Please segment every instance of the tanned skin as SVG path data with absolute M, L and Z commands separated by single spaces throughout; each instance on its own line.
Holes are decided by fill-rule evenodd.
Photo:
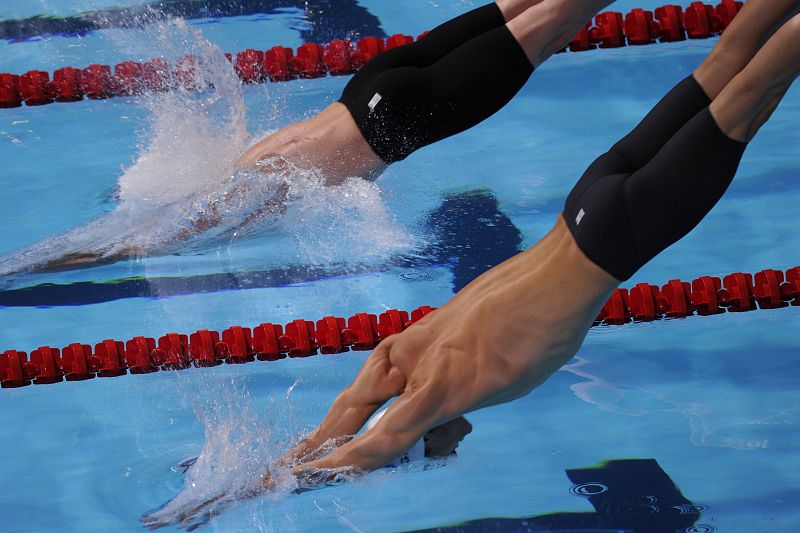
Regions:
M 237 163 L 241 167 L 278 156 L 287 160 L 301 168 L 321 169 L 328 185 L 340 184 L 345 178 L 357 176 L 374 180 L 387 166 L 374 152 L 364 138 L 346 107 L 337 102 L 330 105 L 317 115 L 307 120 L 293 124 L 274 133 L 250 148 Z M 598 11 L 611 4 L 614 0 L 497 0 L 497 4 L 503 14 L 509 29 L 520 44 L 534 67 L 538 66 L 568 42 Z M 267 165 L 266 170 L 273 170 Z
M 374 181 L 387 166 L 374 152 L 361 133 L 347 108 L 336 101 L 311 118 L 290 125 L 270 135 L 247 150 L 237 163 L 239 169 L 250 167 L 270 174 L 290 176 L 291 169 L 308 169 L 320 173 L 326 185 L 339 185 L 347 178 L 358 177 Z M 497 4 L 507 22 L 507 26 L 519 43 L 533 66 L 538 66 L 567 43 L 597 12 L 611 4 L 614 0 L 497 0 Z M 36 271 L 56 271 L 116 262 L 120 260 L 146 256 L 154 250 L 131 247 L 113 251 L 80 251 L 59 256 L 35 267 Z M 181 242 L 216 225 L 224 212 L 226 203 L 224 197 L 218 205 L 212 207 L 176 237 L 175 242 Z M 280 194 L 275 198 L 265 199 L 264 212 L 280 212 L 284 204 Z
M 281 462 L 290 468 L 301 486 L 330 479 L 325 474 L 342 468 L 360 472 L 378 469 L 409 449 L 419 438 L 435 428 L 454 428 L 449 441 L 459 440 L 459 430 L 451 422 L 474 410 L 514 400 L 529 393 L 575 355 L 601 307 L 620 283 L 587 258 L 579 248 L 560 215 L 551 231 L 532 248 L 487 271 L 458 293 L 452 300 L 405 331 L 383 341 L 367 359 L 352 384 L 341 392 L 318 428 L 285 455 Z M 709 110 L 722 131 L 732 139 L 747 143 L 769 117 L 800 71 L 800 0 L 749 0 L 704 63 L 692 74 L 713 101 Z M 324 444 L 351 438 L 381 406 L 394 396 L 395 400 L 377 425 L 321 458 L 316 455 Z M 179 527 L 192 524 L 199 516 L 207 519 L 217 511 L 209 510 L 219 496 L 179 514 Z M 508 26 L 531 10 L 544 8 L 539 20 L 558 14 L 546 11 L 547 6 L 565 9 L 570 3 L 546 0 L 524 10 Z M 544 41 L 557 51 L 583 24 L 569 29 L 560 37 Z M 262 476 L 263 490 L 275 488 L 275 481 L 266 470 Z M 152 529 L 168 524 L 158 518 L 144 518 L 143 523 Z
M 365 471 L 376 469 L 411 446 L 423 433 L 462 414 L 522 397 L 542 383 L 576 353 L 599 310 L 620 283 L 587 258 L 575 242 L 561 216 L 551 231 L 536 245 L 480 276 L 440 309 L 428 315 L 406 331 L 388 338 L 370 355 L 354 382 L 341 393 L 318 428 L 286 456 L 298 464 L 293 471 L 299 479 L 323 469 L 347 467 Z M 800 3 L 796 0 L 750 0 L 694 75 L 713 101 L 709 110 L 726 136 L 747 143 L 767 120 L 800 71 Z M 398 397 L 375 427 L 322 458 L 303 463 L 305 452 L 336 436 L 355 433 L 372 413 L 391 397 Z

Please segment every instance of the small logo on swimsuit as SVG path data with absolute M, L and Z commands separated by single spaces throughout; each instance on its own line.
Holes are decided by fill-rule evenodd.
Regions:
M 585 211 L 582 209 L 581 208 L 575 220 L 576 221 L 576 225 L 579 225 L 585 215 Z
M 382 97 L 379 93 L 375 93 L 375 94 L 369 102 L 368 101 L 368 106 L 370 110 L 370 113 L 372 113 L 379 102 L 381 101 Z

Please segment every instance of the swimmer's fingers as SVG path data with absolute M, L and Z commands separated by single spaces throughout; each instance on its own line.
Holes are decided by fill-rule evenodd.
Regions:
M 140 521 L 143 526 L 151 530 L 154 530 L 169 525 L 175 521 L 175 515 L 165 510 L 173 500 L 170 500 L 157 508 L 149 511 L 145 513 L 140 517 Z
M 186 529 L 186 531 L 193 531 L 198 528 L 209 523 L 211 519 L 217 516 L 221 513 L 221 509 L 210 509 L 201 515 L 197 520 L 189 521 L 185 521 L 177 526 L 177 528 L 182 529 Z
M 142 526 L 152 531 L 169 525 L 174 522 L 172 520 L 167 520 L 162 517 L 156 517 L 151 513 L 147 513 L 140 518 Z
M 179 516 L 176 522 L 176 529 L 183 529 L 192 530 L 202 524 L 207 522 L 211 518 L 205 519 L 206 514 L 210 516 L 211 510 L 206 510 L 208 506 L 212 505 L 214 502 L 206 502 Z
M 185 528 L 191 524 L 197 516 L 199 514 L 213 505 L 225 496 L 225 492 L 220 494 L 184 511 L 179 513 L 175 516 L 175 520 L 169 523 L 179 524 L 175 527 L 181 528 Z

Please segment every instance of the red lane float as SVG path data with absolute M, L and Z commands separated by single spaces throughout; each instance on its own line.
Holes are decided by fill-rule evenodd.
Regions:
M 48 90 L 49 78 L 49 74 L 43 71 L 33 70 L 25 73 L 17 78 L 17 86 L 20 97 L 28 106 L 35 106 L 48 104 L 54 101 Z
M 306 78 L 311 79 L 325 76 L 327 70 L 323 58 L 324 54 L 323 47 L 316 43 L 306 43 L 298 47 L 296 56 L 290 60 L 290 65 L 294 71 L 302 78 Z
M 356 54 L 350 42 L 342 40 L 334 40 L 325 47 L 323 58 L 324 62 L 329 74 L 333 76 L 349 75 L 357 71 L 354 62 Z
M 83 100 L 84 94 L 81 70 L 70 67 L 63 67 L 53 72 L 53 79 L 48 85 L 48 91 L 54 98 L 56 102 L 73 102 Z
M 379 314 L 359 313 L 347 318 L 327 316 L 315 322 L 299 319 L 284 325 L 264 323 L 252 328 L 233 326 L 223 331 L 200 330 L 189 335 L 168 332 L 157 340 L 139 335 L 125 342 L 109 339 L 96 344 L 93 350 L 89 344 L 73 343 L 60 350 L 46 346 L 32 350 L 29 360 L 26 352 L 8 350 L 0 355 L 0 384 L 4 388 L 24 387 L 28 385 L 87 380 L 94 378 L 149 373 L 161 370 L 180 370 L 193 366 L 199 368 L 259 361 L 274 361 L 288 357 L 307 357 L 317 354 L 336 354 L 356 350 L 372 350 L 383 340 L 406 329 L 436 309 L 428 306 L 422 306 L 412 311 L 388 310 Z M 755 274 L 734 273 L 721 278 L 706 275 L 689 282 L 674 279 L 661 286 L 640 283 L 629 289 L 616 289 L 596 318 L 595 325 L 620 325 L 632 322 L 648 322 L 665 318 L 684 318 L 692 315 L 707 316 L 723 313 L 800 306 L 800 265 L 785 272 L 771 269 L 763 270 Z
M 160 91 L 177 87 L 193 90 L 206 88 L 207 83 L 197 79 L 198 57 L 184 55 L 171 66 L 163 59 L 156 59 L 143 63 L 125 61 L 115 66 L 94 64 L 84 69 L 66 67 L 56 70 L 51 81 L 48 72 L 33 70 L 19 76 L 0 72 L 0 108 L 43 105 L 55 102 L 75 102 L 84 98 L 95 99 L 135 95 L 147 91 Z M 636 8 L 626 14 L 610 11 L 598 14 L 574 37 L 563 51 L 581 52 L 598 48 L 615 48 L 624 46 L 707 38 L 722 33 L 743 6 L 741 1 L 723 0 L 715 6 L 701 2 L 692 2 L 686 9 L 676 5 L 660 6 L 653 11 Z M 243 83 L 279 82 L 302 78 L 311 79 L 329 75 L 349 75 L 382 52 L 415 42 L 411 35 L 395 34 L 385 39 L 365 37 L 353 43 L 343 40 L 335 40 L 328 44 L 306 43 L 294 51 L 290 48 L 277 46 L 265 51 L 250 48 L 236 54 L 226 54 Z M 416 39 L 424 38 L 425 32 Z
M 9 108 L 20 107 L 22 104 L 22 98 L 19 92 L 19 76 L 7 73 L 0 73 L 0 108 Z
M 253 49 L 247 49 L 238 53 L 234 62 L 234 68 L 239 78 L 245 83 L 259 83 L 264 81 L 265 75 L 264 52 Z

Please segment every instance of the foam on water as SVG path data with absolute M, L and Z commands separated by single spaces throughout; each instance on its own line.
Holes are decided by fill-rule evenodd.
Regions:
M 254 499 L 257 506 L 269 506 L 282 501 L 293 492 L 307 490 L 351 480 L 358 472 L 352 468 L 325 469 L 317 470 L 298 480 L 291 473 L 291 465 L 282 464 L 279 459 L 307 433 L 310 428 L 300 426 L 295 413 L 292 396 L 298 382 L 290 386 L 284 394 L 269 398 L 266 408 L 261 412 L 256 412 L 246 383 L 239 378 L 214 378 L 212 373 L 197 374 L 190 379 L 181 376 L 179 387 L 192 404 L 195 414 L 204 427 L 204 443 L 198 457 L 182 460 L 172 470 L 183 475 L 183 481 L 177 495 L 161 506 L 142 515 L 142 525 L 152 528 L 174 525 L 191 530 L 202 525 L 229 508 Z M 322 457 L 354 436 L 345 436 L 325 442 L 313 455 Z M 252 516 L 252 528 L 274 530 L 259 512 Z
M 247 387 L 235 379 L 224 381 L 200 378 L 183 381 L 181 385 L 186 395 L 191 398 L 196 416 L 204 425 L 204 445 L 196 460 L 184 461 L 185 475 L 182 489 L 175 497 L 159 508 L 144 515 L 141 520 L 147 527 L 159 527 L 170 524 L 181 524 L 185 527 L 201 525 L 227 507 L 241 500 L 256 496 L 263 496 L 262 483 L 263 476 L 269 473 L 278 481 L 269 495 L 274 498 L 284 496 L 296 487 L 285 473 L 274 465 L 282 452 L 296 441 L 288 430 L 286 420 L 292 414 L 291 395 L 294 386 L 290 387 L 279 406 L 275 401 L 264 415 L 255 414 Z
M 378 187 L 356 177 L 337 187 L 326 187 L 319 172 L 303 170 L 283 161 L 280 172 L 266 171 L 264 165 L 236 171 L 235 163 L 252 141 L 246 129 L 246 109 L 240 81 L 222 51 L 203 37 L 201 32 L 179 19 L 152 22 L 145 31 L 129 32 L 118 38 L 118 47 L 141 58 L 161 57 L 173 64 L 186 54 L 198 58 L 190 80 L 200 91 L 182 89 L 142 96 L 136 101 L 147 109 L 149 120 L 133 164 L 123 169 L 117 185 L 117 202 L 111 211 L 91 222 L 0 259 L 0 276 L 34 270 L 67 269 L 129 258 L 177 253 L 189 247 L 196 253 L 280 226 L 296 241 L 297 259 L 315 262 L 336 262 L 384 257 L 412 245 L 410 238 L 387 214 Z

